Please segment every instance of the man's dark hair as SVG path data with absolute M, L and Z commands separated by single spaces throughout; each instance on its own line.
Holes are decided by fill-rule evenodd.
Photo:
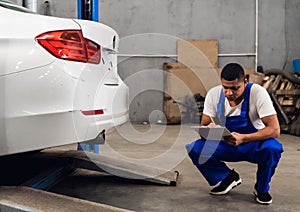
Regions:
M 236 63 L 230 63 L 226 65 L 225 66 L 222 70 L 221 75 L 221 79 L 224 79 L 228 81 L 232 81 L 238 79 L 238 81 L 243 81 L 245 79 L 245 75 L 244 70 L 242 66 Z

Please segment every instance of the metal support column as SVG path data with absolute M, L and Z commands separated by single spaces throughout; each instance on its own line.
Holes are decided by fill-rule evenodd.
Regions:
M 98 14 L 99 16 L 98 9 L 98 0 L 77 0 L 77 4 L 78 8 L 77 9 L 78 19 L 92 20 L 93 21 L 98 22 L 99 19 Z
M 98 22 L 99 18 L 98 17 L 99 13 L 98 12 L 98 0 L 77 0 L 77 9 L 78 19 L 92 20 L 93 21 Z M 81 143 L 83 144 L 78 144 L 77 150 L 81 150 L 88 151 L 88 152 L 92 151 L 97 154 L 99 153 L 99 144 L 95 144 Z M 93 145 L 92 147 L 90 146 Z
M 99 20 L 98 5 L 98 0 L 92 0 L 92 9 L 91 7 L 92 11 L 92 21 L 98 22 Z

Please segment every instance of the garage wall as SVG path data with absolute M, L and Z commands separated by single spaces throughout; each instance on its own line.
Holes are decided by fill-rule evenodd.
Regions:
M 121 77 L 130 84 L 128 85 L 135 95 L 131 96 L 130 115 L 132 121 L 147 121 L 150 113 L 153 119 L 162 119 L 162 113 L 152 111 L 162 111 L 163 105 L 163 82 L 162 67 L 163 63 L 176 60 L 178 39 L 216 39 L 219 43 L 219 54 L 254 53 L 255 33 L 255 0 L 123 0 L 99 0 L 99 20 L 115 29 L 119 34 L 121 39 L 119 63 L 119 72 Z M 300 35 L 299 25 L 300 21 L 300 0 L 259 0 L 259 38 L 258 65 L 262 65 L 264 69 L 275 68 L 283 68 L 288 71 L 292 71 L 292 60 L 300 57 L 300 43 L 298 39 Z M 62 1 L 58 0 L 49 0 L 50 6 L 50 14 L 54 16 L 77 18 L 77 0 Z M 221 67 L 228 62 L 235 61 L 240 63 L 249 68 L 254 68 L 254 57 L 225 57 L 219 56 L 219 66 Z M 42 5 L 45 2 L 40 2 L 39 12 L 43 13 Z M 145 54 L 154 54 L 154 57 L 146 57 Z M 151 88 L 142 86 L 151 83 Z M 140 93 L 135 90 L 140 89 Z
M 63 17 L 70 18 L 77 18 L 77 0 L 69 0 L 65 1 L 57 0 L 48 0 L 42 1 L 38 0 L 39 4 L 38 11 L 38 13 L 43 14 L 50 13 L 51 16 Z
M 77 16 L 77 0 L 69 0 L 65 1 L 57 0 L 36 0 L 37 2 L 37 12 L 40 14 L 44 15 L 48 15 L 60 17 L 71 18 L 76 18 Z M 9 0 L 19 5 L 22 5 L 25 1 L 23 0 Z M 32 2 L 33 1 L 27 0 L 28 2 Z
M 219 54 L 236 53 L 254 53 L 255 23 L 255 0 L 183 0 L 179 1 L 173 0 L 100 0 L 100 20 L 105 23 L 117 29 L 121 37 L 126 37 L 141 33 L 162 33 L 168 35 L 175 36 L 182 39 L 217 39 L 219 42 Z M 300 44 L 297 40 L 300 34 L 300 32 L 297 28 L 300 18 L 299 7 L 300 9 L 300 0 L 259 0 L 259 65 L 263 65 L 265 69 L 276 67 L 281 68 L 284 66 L 286 58 L 286 44 L 288 44 L 289 50 L 289 62 L 300 54 Z M 253 57 L 231 58 L 220 57 L 219 64 L 222 66 L 229 61 L 235 60 L 239 61 L 247 67 L 254 67 Z M 176 54 L 176 46 L 175 44 L 168 47 L 161 52 L 163 54 Z M 144 44 L 137 53 L 149 52 L 148 49 L 153 47 L 149 45 Z M 131 49 L 122 49 L 123 53 L 131 52 Z M 135 47 L 136 40 L 133 40 L 131 47 Z
M 127 54 L 146 54 L 153 53 L 159 55 L 170 55 L 177 54 L 176 39 L 215 39 L 219 41 L 219 54 L 251 53 L 255 52 L 255 0 L 183 0 L 179 1 L 173 0 L 100 0 L 100 21 L 115 28 L 119 33 L 124 42 L 121 41 L 120 53 Z M 300 32 L 297 28 L 300 22 L 300 0 L 259 0 L 259 40 L 258 65 L 262 65 L 264 69 L 275 68 L 285 68 L 290 71 L 292 58 L 300 58 L 300 42 L 296 39 L 300 37 Z M 131 119 L 135 121 L 144 121 L 153 110 L 162 110 L 162 96 L 155 92 L 145 93 L 135 98 L 131 105 L 130 110 Z M 143 70 L 152 69 L 162 70 L 162 63 L 177 58 L 165 58 L 157 57 L 153 58 L 135 57 L 120 63 L 119 68 L 120 75 L 125 78 Z M 219 57 L 219 67 L 224 66 L 227 62 L 234 61 L 238 62 L 249 68 L 254 68 L 254 57 Z M 159 86 L 163 84 L 163 80 L 152 79 L 146 75 L 142 80 L 146 81 L 151 80 L 161 90 Z M 158 33 L 151 36 L 147 33 Z M 151 99 L 151 104 L 146 103 Z

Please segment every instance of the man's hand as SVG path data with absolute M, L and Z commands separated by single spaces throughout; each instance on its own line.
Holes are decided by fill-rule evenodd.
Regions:
M 216 124 L 212 122 L 207 125 L 208 126 L 216 126 Z
M 244 141 L 244 135 L 236 132 L 232 132 L 231 135 L 233 136 L 228 136 L 224 137 L 224 139 L 228 144 L 233 146 L 237 146 L 243 143 Z
M 278 120 L 277 115 L 271 115 L 262 118 L 263 124 L 264 122 L 265 127 L 261 129 L 256 132 L 248 134 L 241 134 L 236 132 L 232 132 L 230 137 L 224 138 L 224 140 L 228 142 L 228 144 L 235 146 L 237 146 L 243 143 L 245 143 L 255 141 L 259 141 L 264 140 L 270 138 L 275 138 L 279 136 L 280 134 L 280 128 Z

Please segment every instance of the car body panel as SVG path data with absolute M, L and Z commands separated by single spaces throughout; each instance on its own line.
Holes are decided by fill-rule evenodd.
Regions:
M 128 120 L 128 88 L 118 75 L 116 54 L 118 46 L 119 38 L 116 32 L 106 25 L 89 21 L 66 19 L 19 12 L 0 7 L 0 28 L 8 30 L 1 30 L 0 35 L 0 144 L 0 156 L 36 150 L 68 144 L 88 141 L 94 139 L 104 130 L 108 131 Z M 64 60 L 53 56 L 36 41 L 35 37 L 42 33 L 57 30 L 81 30 L 84 37 L 101 45 L 101 60 L 99 64 L 95 64 Z M 103 115 L 85 115 L 81 112 L 92 110 L 103 110 Z

